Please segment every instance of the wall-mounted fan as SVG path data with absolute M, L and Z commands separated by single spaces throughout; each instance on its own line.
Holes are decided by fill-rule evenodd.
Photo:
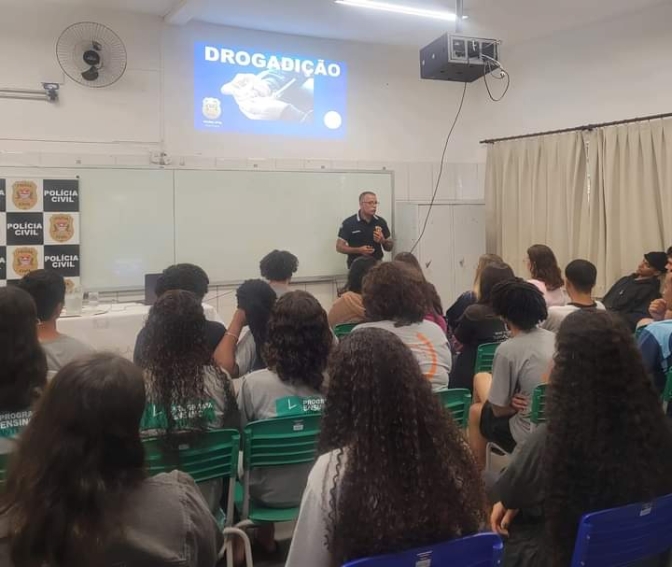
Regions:
M 65 29 L 59 38 L 56 45 L 56 51 L 59 64 L 68 77 L 83 85 L 96 88 L 108 86 L 116 82 L 124 74 L 127 63 L 127 55 L 125 47 L 118 35 L 104 25 L 92 22 L 81 22 L 72 25 Z

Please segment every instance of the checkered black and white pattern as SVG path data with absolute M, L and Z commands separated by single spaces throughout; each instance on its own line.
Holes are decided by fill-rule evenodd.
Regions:
M 64 276 L 68 286 L 79 285 L 80 271 L 80 246 L 79 183 L 77 179 L 0 178 L 0 286 L 19 280 L 27 273 L 35 269 L 46 268 L 54 269 Z

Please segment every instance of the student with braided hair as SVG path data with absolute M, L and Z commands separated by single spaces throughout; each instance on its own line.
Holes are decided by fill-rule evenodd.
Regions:
M 491 292 L 491 303 L 495 314 L 502 318 L 509 330 L 512 337 L 500 345 L 495 354 L 492 373 L 478 373 L 474 378 L 474 403 L 470 409 L 469 432 L 470 444 L 479 463 L 484 466 L 487 441 L 495 442 L 507 451 L 512 452 L 518 444 L 524 443 L 530 432 L 529 411 L 529 401 L 534 388 L 542 382 L 549 371 L 554 350 L 555 334 L 540 328 L 538 324 L 547 318 L 547 306 L 543 295 L 537 287 L 517 277 L 497 284 Z

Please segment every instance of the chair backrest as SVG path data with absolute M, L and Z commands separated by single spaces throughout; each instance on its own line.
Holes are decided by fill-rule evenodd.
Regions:
M 546 420 L 545 414 L 546 402 L 546 396 L 547 384 L 539 384 L 533 391 L 531 405 L 530 421 L 534 426 L 544 423 Z
M 336 325 L 333 330 L 336 337 L 339 339 L 351 333 L 353 329 L 357 326 L 357 323 L 350 324 L 344 324 Z
M 179 445 L 177 452 L 171 451 L 162 439 L 157 437 L 149 438 L 144 440 L 146 468 L 151 476 L 164 472 L 169 472 L 177 469 L 190 475 L 196 483 L 200 483 L 211 480 L 236 477 L 239 456 L 240 442 L 240 435 L 237 430 L 227 429 L 207 431 L 202 439 L 195 443 L 184 442 Z
M 643 332 L 646 329 L 647 325 L 643 325 L 643 326 L 636 328 L 634 335 L 636 341 L 637 340 L 638 340 L 640 336 Z
M 477 355 L 474 369 L 474 373 L 485 372 L 491 372 L 492 370 L 493 363 L 495 352 L 500 343 L 486 343 L 479 346 L 477 350 Z
M 449 410 L 456 422 L 463 428 L 467 428 L 470 407 L 472 402 L 472 396 L 468 389 L 461 389 L 448 389 L 437 392 L 444 407 Z
M 3 487 L 6 481 L 7 470 L 10 454 L 0 454 L 0 489 Z
M 665 405 L 672 399 L 672 366 L 667 373 L 667 377 L 665 387 L 662 396 L 662 400 Z
M 584 515 L 579 526 L 571 567 L 610 567 L 618 565 L 629 565 L 639 560 L 660 555 L 672 548 L 672 494 L 657 499 L 647 504 L 634 504 Z
M 501 538 L 493 533 L 482 533 L 466 537 L 434 545 L 427 546 L 399 553 L 355 560 L 346 563 L 343 567 L 439 567 L 443 566 L 458 567 L 493 567 L 500 564 L 503 545 Z
M 248 471 L 255 468 L 281 466 L 305 463 L 309 463 L 315 460 L 316 456 L 318 436 L 320 431 L 321 413 L 277 418 L 249 423 L 245 428 L 244 435 L 244 469 Z

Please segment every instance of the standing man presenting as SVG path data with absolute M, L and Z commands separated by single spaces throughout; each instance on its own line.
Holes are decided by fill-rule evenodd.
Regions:
M 344 220 L 340 228 L 336 245 L 336 250 L 340 253 L 348 255 L 347 265 L 349 269 L 354 260 L 361 256 L 372 256 L 378 260 L 383 259 L 383 250 L 391 251 L 394 245 L 388 225 L 384 219 L 375 215 L 378 204 L 376 193 L 364 192 L 359 195 L 359 209 L 358 213 Z

